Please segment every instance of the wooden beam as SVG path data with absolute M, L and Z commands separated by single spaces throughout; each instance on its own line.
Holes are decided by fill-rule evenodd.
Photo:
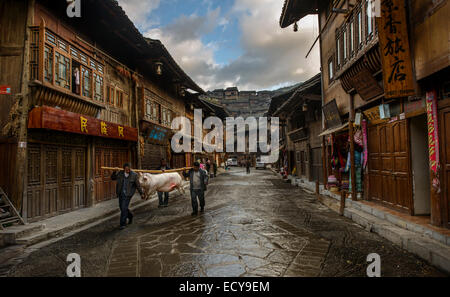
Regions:
M 182 168 L 169 170 L 161 171 L 163 170 L 139 170 L 137 169 L 132 171 L 139 173 L 161 174 L 166 173 L 176 173 L 185 171 L 193 169 L 193 167 L 184 167 L 186 168 Z M 124 168 L 112 167 L 101 167 L 102 170 L 117 171 L 122 171 L 123 169 Z
M 354 127 L 353 125 L 355 116 L 354 103 L 354 97 L 351 93 L 349 96 L 350 105 L 349 103 L 350 108 L 349 125 L 350 150 L 351 172 L 351 179 L 352 195 L 352 199 L 353 201 L 357 201 L 356 177 L 355 158 L 354 132 Z
M 0 56 L 6 57 L 7 56 L 21 56 L 23 52 L 24 48 L 23 46 L 11 45 L 4 45 L 0 46 Z

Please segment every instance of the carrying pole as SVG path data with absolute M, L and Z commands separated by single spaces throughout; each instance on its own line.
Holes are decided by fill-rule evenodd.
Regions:
M 187 167 L 183 168 L 167 170 L 163 171 L 164 170 L 131 170 L 138 173 L 163 174 L 164 173 L 174 173 L 186 171 L 191 169 L 194 167 Z M 102 170 L 119 171 L 123 170 L 123 168 L 113 167 L 101 167 Z

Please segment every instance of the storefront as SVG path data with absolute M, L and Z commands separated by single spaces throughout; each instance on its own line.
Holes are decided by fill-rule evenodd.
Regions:
M 163 159 L 166 161 L 169 166 L 174 165 L 170 163 L 172 158 L 171 153 L 170 139 L 172 131 L 169 129 L 164 127 L 148 121 L 142 120 L 141 123 L 140 139 L 141 151 L 140 160 L 141 158 L 141 168 L 149 170 L 154 170 L 159 168 Z
M 132 161 L 135 157 L 134 149 L 137 139 L 137 129 L 106 122 L 90 117 L 46 106 L 34 108 L 29 114 L 27 151 L 28 159 L 28 169 L 26 189 L 27 195 L 24 204 L 24 212 L 29 220 L 34 221 L 68 212 L 100 202 L 111 199 L 115 197 L 115 185 L 110 179 L 111 172 L 102 170 L 101 167 L 121 167 L 123 163 Z

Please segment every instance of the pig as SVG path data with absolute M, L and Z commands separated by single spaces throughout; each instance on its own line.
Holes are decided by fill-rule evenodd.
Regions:
M 180 194 L 184 195 L 185 191 L 182 184 L 183 183 L 183 179 L 179 173 L 166 173 L 154 175 L 146 173 L 139 173 L 138 176 L 140 185 L 143 191 L 143 195 L 142 199 L 147 200 L 156 192 L 170 192 L 177 188 Z

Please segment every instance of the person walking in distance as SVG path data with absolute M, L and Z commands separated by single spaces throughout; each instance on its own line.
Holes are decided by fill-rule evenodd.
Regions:
M 208 180 L 208 176 L 206 172 L 200 168 L 200 164 L 197 162 L 194 163 L 194 168 L 187 172 L 182 172 L 185 178 L 189 177 L 190 181 L 190 187 L 192 207 L 193 211 L 191 215 L 195 217 L 198 213 L 198 203 L 197 198 L 199 201 L 201 210 L 199 211 L 203 214 L 205 206 L 205 192 L 207 189 Z
M 112 180 L 117 181 L 116 189 L 116 193 L 118 197 L 119 201 L 119 207 L 121 212 L 120 217 L 120 229 L 123 230 L 127 225 L 127 218 L 128 220 L 128 224 L 132 224 L 133 219 L 133 215 L 129 209 L 129 205 L 132 198 L 137 190 L 142 197 L 143 192 L 140 186 L 137 174 L 131 170 L 131 165 L 127 163 L 123 165 L 123 170 L 119 172 L 113 172 L 111 178 Z
M 246 161 L 246 168 L 247 174 L 250 174 L 250 164 L 251 166 L 250 161 L 248 158 Z
M 168 207 L 169 199 L 169 194 L 168 192 L 164 193 L 162 192 L 158 192 L 159 204 L 158 208 L 167 207 Z M 166 160 L 164 159 L 161 160 L 161 166 L 160 164 L 159 170 L 162 170 L 163 172 L 171 169 L 167 164 Z M 163 198 L 164 195 L 164 200 Z

